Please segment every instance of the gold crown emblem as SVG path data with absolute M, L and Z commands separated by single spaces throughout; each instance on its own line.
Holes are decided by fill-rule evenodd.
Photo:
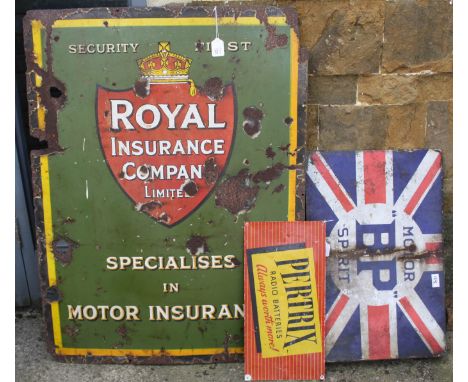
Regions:
M 189 58 L 171 51 L 170 42 L 166 41 L 162 41 L 158 43 L 158 52 L 150 55 L 137 61 L 140 72 L 143 77 L 148 79 L 150 83 L 177 83 L 188 82 L 191 84 L 190 91 L 190 95 L 195 95 L 196 91 L 194 83 L 189 77 L 189 72 L 192 60 Z

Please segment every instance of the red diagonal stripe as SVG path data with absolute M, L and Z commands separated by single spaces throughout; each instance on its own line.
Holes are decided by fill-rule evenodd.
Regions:
M 350 298 L 346 295 L 342 294 L 325 321 L 325 336 L 327 336 L 329 331 L 333 326 L 343 310 L 348 302 Z
M 313 153 L 312 157 L 315 166 L 338 200 L 341 204 L 347 213 L 354 208 L 353 205 L 346 194 L 342 190 L 339 185 L 330 173 L 326 167 L 324 163 L 318 153 Z
M 389 310 L 389 305 L 384 305 L 382 306 L 368 306 L 368 332 L 369 354 L 369 359 L 374 360 L 383 359 L 387 359 L 391 357 L 390 344 L 390 333 Z
M 419 315 L 411 304 L 407 297 L 402 297 L 399 301 L 401 305 L 405 310 L 408 315 L 411 319 L 414 324 L 424 338 L 434 354 L 442 353 L 444 350 L 439 344 L 425 324 Z
M 364 151 L 364 187 L 365 203 L 368 204 L 379 203 L 386 204 L 386 176 L 385 172 L 386 160 L 386 155 L 385 151 Z
M 441 166 L 441 156 L 442 155 L 438 154 L 434 162 L 430 168 L 428 172 L 408 203 L 404 210 L 408 215 L 412 215 L 415 208 L 426 191 L 436 176 Z
M 431 251 L 436 251 L 442 248 L 442 243 L 440 242 L 426 242 L 426 250 Z
M 435 256 L 432 255 L 426 258 L 425 259 L 425 263 L 430 265 L 434 265 L 441 264 L 443 263 L 442 259 L 436 256 Z

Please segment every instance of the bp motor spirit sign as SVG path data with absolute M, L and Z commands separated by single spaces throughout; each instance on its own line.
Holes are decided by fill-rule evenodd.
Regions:
M 435 150 L 416 150 L 406 151 L 376 150 L 372 151 L 359 151 L 313 152 L 309 159 L 307 170 L 307 219 L 326 221 L 326 232 L 331 251 L 327 261 L 325 339 L 326 361 L 349 361 L 441 356 L 445 349 L 445 296 L 442 248 L 442 154 Z
M 25 19 L 25 27 L 31 131 L 47 148 L 32 155 L 35 191 L 39 259 L 50 350 L 55 356 L 81 362 L 179 363 L 239 360 L 243 351 L 243 223 L 251 220 L 292 220 L 303 217 L 303 187 L 301 123 L 304 117 L 301 106 L 303 93 L 298 90 L 299 73 L 306 73 L 299 60 L 296 16 L 288 10 L 273 8 L 218 8 L 219 33 L 225 44 L 225 56 L 213 58 L 211 47 L 216 25 L 211 9 L 200 7 L 158 9 L 103 9 L 30 12 Z

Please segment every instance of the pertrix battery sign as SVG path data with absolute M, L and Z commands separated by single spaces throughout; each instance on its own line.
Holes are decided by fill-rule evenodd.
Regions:
M 169 363 L 235 361 L 243 356 L 243 226 L 246 221 L 285 221 L 303 217 L 304 173 L 302 167 L 303 90 L 299 89 L 299 76 L 305 75 L 305 64 L 300 63 L 296 16 L 290 9 L 266 8 L 218 7 L 216 18 L 212 8 L 200 7 L 135 8 L 40 11 L 29 12 L 24 21 L 31 133 L 43 143 L 44 149 L 32 154 L 38 248 L 49 350 L 58 358 L 79 362 Z

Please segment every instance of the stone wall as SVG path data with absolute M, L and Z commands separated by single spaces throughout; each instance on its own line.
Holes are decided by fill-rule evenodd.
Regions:
M 309 55 L 308 147 L 324 149 L 392 149 L 434 148 L 443 150 L 445 179 L 444 184 L 444 211 L 451 216 L 452 207 L 452 6 L 448 0 L 392 0 L 333 0 L 325 1 L 304 1 L 278 1 L 279 5 L 291 5 L 297 9 L 299 15 L 302 46 L 308 48 Z

